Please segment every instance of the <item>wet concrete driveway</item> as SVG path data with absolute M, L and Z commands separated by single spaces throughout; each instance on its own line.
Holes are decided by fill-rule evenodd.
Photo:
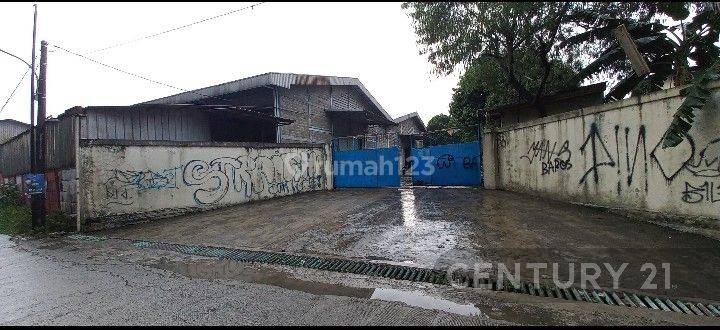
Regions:
M 520 263 L 519 271 L 523 278 L 532 279 L 533 272 L 526 263 L 548 263 L 548 268 L 540 270 L 541 278 L 548 278 L 552 271 L 551 263 L 558 263 L 558 277 L 580 284 L 580 272 L 595 273 L 581 268 L 581 263 L 598 263 L 600 272 L 597 283 L 609 289 L 613 283 L 604 263 L 618 271 L 624 262 L 628 264 L 619 279 L 620 289 L 677 297 L 720 300 L 720 242 L 694 234 L 686 233 L 590 208 L 508 192 L 465 188 L 410 188 L 406 189 L 345 189 L 308 193 L 246 204 L 219 210 L 146 223 L 105 232 L 108 236 L 197 245 L 210 245 L 346 257 L 404 263 L 424 267 L 444 268 L 456 262 L 472 265 L 477 262 L 504 263 L 512 270 L 514 263 Z M 642 288 L 643 284 L 655 284 L 658 289 Z

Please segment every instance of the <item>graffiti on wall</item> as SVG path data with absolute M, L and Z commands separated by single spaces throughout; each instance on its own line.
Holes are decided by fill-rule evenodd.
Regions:
M 208 162 L 201 160 L 192 160 L 186 164 L 183 174 L 183 181 L 188 186 L 197 187 L 193 194 L 196 204 L 205 205 L 218 203 L 230 192 L 238 193 L 246 198 L 263 195 L 273 197 L 322 188 L 324 183 L 324 176 L 322 170 L 324 159 L 321 155 L 312 152 L 307 153 L 279 153 L 269 156 L 241 156 L 237 158 L 219 157 Z
M 183 189 L 191 189 L 194 203 L 203 206 L 214 205 L 228 198 L 245 201 L 257 197 L 273 197 L 292 194 L 299 192 L 321 189 L 326 185 L 324 170 L 325 156 L 323 152 L 311 150 L 302 152 L 276 152 L 270 155 L 246 155 L 235 157 L 220 157 L 209 160 L 194 159 L 176 167 L 159 171 L 146 170 L 134 171 L 112 170 L 109 178 L 102 184 L 108 204 L 132 205 L 147 190 Z
M 435 169 L 440 169 L 451 168 L 455 161 L 453 155 L 449 154 L 444 154 L 436 158 L 435 165 Z
M 520 159 L 525 159 L 532 165 L 536 160 L 540 163 L 541 175 L 545 175 L 561 171 L 566 171 L 572 168 L 571 158 L 572 153 L 569 147 L 569 141 L 565 140 L 558 148 L 558 141 L 552 142 L 549 140 L 540 140 L 532 143 L 526 154 L 521 156 Z
M 720 184 L 715 182 L 705 181 L 699 185 L 695 186 L 689 182 L 685 182 L 685 186 L 684 190 L 682 194 L 682 201 L 686 203 L 696 204 L 704 202 L 709 203 L 715 203 L 720 202 Z
M 583 138 L 574 147 L 572 141 L 559 142 L 545 139 L 533 141 L 525 153 L 519 156 L 533 167 L 538 166 L 538 173 L 543 176 L 571 169 L 575 164 L 572 151 L 577 150 L 584 159 L 578 181 L 579 185 L 596 184 L 605 184 L 602 180 L 612 179 L 618 195 L 625 189 L 643 188 L 647 192 L 651 166 L 659 171 L 668 183 L 675 181 L 679 174 L 684 172 L 690 174 L 690 178 L 685 177 L 681 198 L 683 202 L 695 204 L 700 203 L 716 203 L 720 201 L 720 184 L 713 178 L 720 178 L 720 138 L 713 139 L 707 144 L 697 146 L 692 136 L 687 135 L 678 147 L 662 149 L 662 138 L 651 150 L 647 144 L 648 133 L 646 126 L 630 127 L 619 125 L 612 125 L 612 131 L 601 132 L 601 127 L 596 123 L 591 123 Z
M 452 168 L 455 163 L 455 156 L 448 154 L 443 154 L 435 159 L 435 169 L 440 170 Z M 479 154 L 474 156 L 463 156 L 462 161 L 462 165 L 464 169 L 477 169 L 479 165 Z
M 593 182 L 598 183 L 599 179 L 598 171 L 602 166 L 615 167 L 616 163 L 605 142 L 600 134 L 596 124 L 592 122 L 589 133 L 578 150 L 583 154 L 589 153 L 591 156 L 591 165 L 584 173 L 580 180 L 580 184 L 583 184 L 589 175 L 592 174 Z
M 133 204 L 138 193 L 150 190 L 178 189 L 178 173 L 181 167 L 175 167 L 158 171 L 145 170 L 141 171 L 127 171 L 115 169 L 111 170 L 111 176 L 107 179 L 103 185 L 106 199 L 112 204 L 129 205 Z
M 696 176 L 703 177 L 720 177 L 720 137 L 710 142 L 694 157 L 685 163 L 685 168 Z
M 464 156 L 463 159 L 463 168 L 466 169 L 477 169 L 479 165 L 480 159 L 481 158 L 477 155 L 475 156 Z

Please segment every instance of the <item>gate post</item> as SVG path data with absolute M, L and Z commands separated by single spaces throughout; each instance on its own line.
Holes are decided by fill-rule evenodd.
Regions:
M 333 156 L 333 152 L 334 148 L 332 147 L 333 143 L 332 139 L 331 142 L 324 145 L 324 151 L 326 155 L 325 160 L 326 158 L 325 164 L 323 164 L 324 169 L 326 176 L 326 186 L 328 190 L 334 190 L 334 177 L 335 179 L 334 171 Z
M 482 151 L 481 155 L 482 161 L 483 181 L 485 189 L 498 189 L 497 184 L 498 167 L 497 160 L 497 137 L 498 133 L 494 131 L 488 131 L 483 134 L 481 145 Z

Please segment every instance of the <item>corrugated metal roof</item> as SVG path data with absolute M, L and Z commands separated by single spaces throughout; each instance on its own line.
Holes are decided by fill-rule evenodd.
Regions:
M 221 84 L 198 89 L 169 96 L 141 103 L 142 104 L 184 104 L 211 97 L 215 97 L 263 86 L 276 86 L 285 88 L 289 88 L 293 85 L 324 85 L 347 86 L 353 86 L 359 89 L 362 93 L 379 112 L 388 120 L 392 122 L 392 118 L 358 79 L 351 77 L 344 77 L 300 74 L 288 73 L 279 73 L 271 72 Z
M 30 128 L 30 125 L 16 120 L 10 119 L 0 120 L 0 144 L 4 143 L 15 137 L 19 135 Z
M 417 121 L 420 125 L 423 131 L 426 131 L 426 127 L 425 124 L 419 116 L 417 112 L 413 112 L 402 116 L 392 120 L 398 124 L 404 121 L 412 118 L 413 119 Z

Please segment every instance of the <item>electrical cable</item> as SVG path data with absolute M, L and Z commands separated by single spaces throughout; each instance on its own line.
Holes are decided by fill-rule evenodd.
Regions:
M 108 50 L 110 49 L 119 47 L 136 42 L 152 38 L 175 31 L 190 27 L 191 26 L 202 23 L 222 17 L 249 9 L 253 9 L 256 5 L 257 6 L 264 4 L 266 2 L 262 2 L 250 5 L 245 7 L 233 10 L 222 14 L 207 18 L 187 24 L 167 30 L 161 32 L 155 33 L 138 38 L 119 43 L 102 48 L 91 51 L 85 54 L 91 54 Z
M 17 84 L 3 105 L 1 109 L 0 107 L 0 113 L 2 113 L 5 108 L 14 95 L 21 84 L 24 80 L 30 70 L 29 67 L 22 76 Z

